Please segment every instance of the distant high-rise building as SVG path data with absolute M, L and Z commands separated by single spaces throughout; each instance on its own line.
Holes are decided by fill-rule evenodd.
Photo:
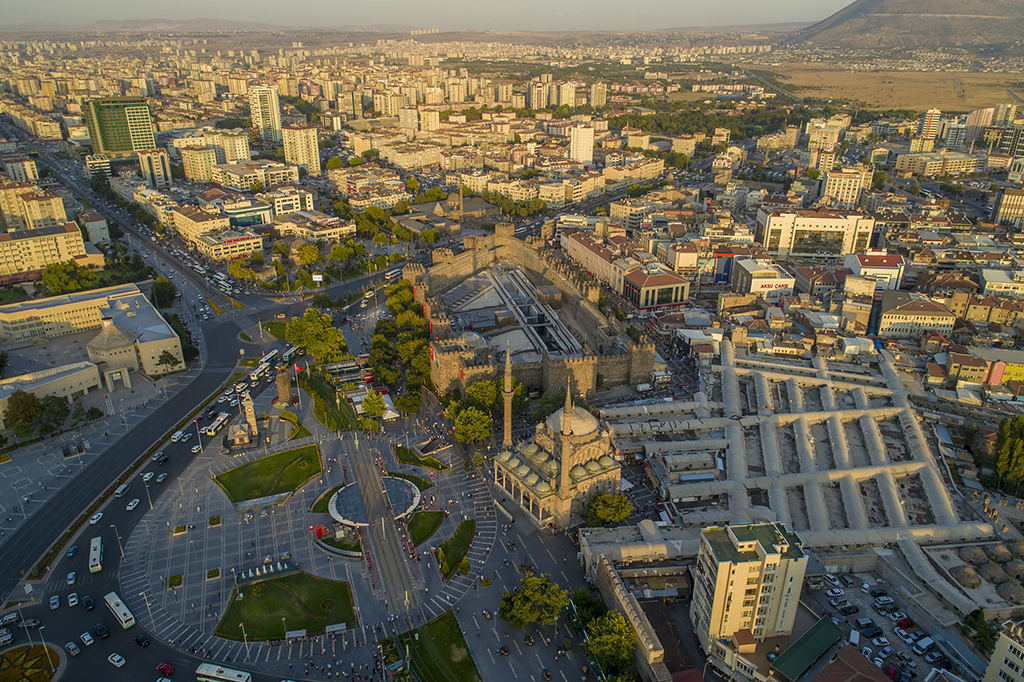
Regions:
M 591 85 L 590 92 L 590 106 L 597 108 L 605 106 L 607 102 L 607 87 L 605 83 L 598 82 Z
M 955 123 L 946 126 L 945 138 L 946 148 L 953 150 L 965 150 L 967 143 L 967 126 L 964 124 Z
M 147 186 L 152 189 L 162 189 L 172 186 L 172 179 L 169 156 L 165 149 L 152 148 L 145 150 L 137 150 L 137 156 L 142 177 Z
M 572 82 L 559 83 L 557 90 L 557 106 L 564 106 L 575 107 L 576 103 L 576 84 Z
M 278 89 L 277 86 L 261 86 L 249 86 L 248 95 L 249 99 L 251 124 L 260 138 L 265 142 L 276 144 L 282 142 L 282 128 Z
M 594 142 L 594 129 L 589 126 L 575 126 L 570 129 L 570 159 L 579 162 L 588 167 L 593 164 Z
M 310 175 L 319 175 L 321 171 L 317 127 L 308 125 L 295 125 L 283 129 L 284 156 L 286 162 L 305 168 Z
M 930 109 L 925 114 L 920 123 L 919 133 L 922 137 L 930 139 L 935 139 L 939 134 L 941 126 L 941 120 L 942 112 L 938 109 Z
M 994 125 L 1003 126 L 1013 124 L 1016 119 L 1018 105 L 1014 103 L 1004 103 L 995 106 L 991 123 Z
M 867 166 L 853 166 L 837 170 L 826 170 L 820 198 L 840 208 L 852 209 L 858 205 L 862 190 L 870 188 L 873 177 L 873 171 Z
M 419 129 L 419 114 L 417 109 L 413 107 L 404 107 L 399 110 L 399 128 L 414 131 Z
M 440 125 L 440 112 L 433 110 L 423 110 L 419 112 L 420 129 L 423 131 L 434 131 L 439 129 Z
M 694 589 L 690 609 L 690 617 L 699 642 L 705 651 L 710 652 L 718 641 L 729 641 L 742 632 L 755 641 L 791 635 L 809 557 L 802 551 L 800 538 L 780 523 L 705 528 L 701 531 L 695 572 Z
M 991 125 L 994 113 L 994 108 L 990 107 L 971 111 L 968 115 L 966 121 L 966 143 L 969 144 L 976 141 L 980 137 L 983 130 L 986 126 Z
M 217 150 L 213 147 L 208 146 L 204 147 L 188 147 L 180 150 L 183 170 L 186 179 L 194 181 L 209 182 L 212 177 L 212 168 L 218 163 Z
M 227 79 L 228 90 L 230 94 L 244 96 L 248 94 L 248 80 L 243 77 L 239 77 L 229 76 Z
M 361 118 L 363 114 L 362 97 L 361 92 L 355 91 L 346 91 L 338 94 L 337 101 L 337 106 L 339 110 L 352 118 Z
M 546 108 L 547 104 L 547 86 L 544 82 L 532 81 L 528 84 L 527 97 L 527 106 L 534 109 Z
M 92 141 L 94 153 L 106 155 L 110 157 L 129 157 L 139 150 L 151 149 L 156 146 L 153 126 L 146 99 L 139 97 L 113 97 L 93 100 L 86 103 L 83 109 L 84 118 Z

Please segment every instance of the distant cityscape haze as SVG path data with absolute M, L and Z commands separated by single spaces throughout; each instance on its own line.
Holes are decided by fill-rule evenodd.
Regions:
M 212 3 L 201 0 L 181 0 L 172 6 L 114 0 L 95 0 L 86 4 L 69 0 L 58 0 L 49 4 L 12 2 L 4 10 L 5 23 L 9 25 L 40 22 L 83 25 L 96 20 L 189 19 L 197 17 L 260 22 L 283 27 L 358 27 L 391 26 L 480 30 L 569 31 L 579 30 L 628 31 L 691 27 L 763 24 L 817 21 L 848 5 L 851 0 L 725 0 L 709 3 L 692 0 L 647 0 L 625 3 L 620 0 L 521 0 L 512 4 L 490 0 L 439 0 L 430 4 L 411 0 L 382 0 L 372 3 L 341 3 L 330 0 L 309 0 L 282 12 L 282 4 L 266 0 L 218 0 Z

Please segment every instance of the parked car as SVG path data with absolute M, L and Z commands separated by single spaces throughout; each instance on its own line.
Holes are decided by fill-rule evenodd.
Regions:
M 897 671 L 896 666 L 889 665 L 885 671 L 885 675 L 891 679 L 895 679 Z
M 40 627 L 41 621 L 35 618 L 31 618 L 23 621 L 18 624 L 18 627 L 22 629 L 32 629 Z
M 92 610 L 95 606 L 94 600 L 89 596 L 87 595 L 82 598 L 82 602 L 81 602 L 83 606 L 86 611 Z
M 71 545 L 66 552 L 66 557 L 71 558 L 77 554 L 78 550 L 78 545 Z
M 934 664 L 944 659 L 944 655 L 938 651 L 932 651 L 924 657 L 925 661 L 930 664 Z
M 111 664 L 118 668 L 122 667 L 126 662 L 124 658 L 120 655 L 116 653 L 111 653 L 107 659 Z
M 53 595 L 49 601 L 49 606 L 50 610 L 55 610 L 59 608 L 61 601 L 59 595 Z
M 100 639 L 104 639 L 108 637 L 110 633 L 109 629 L 102 623 L 98 623 L 94 626 L 93 630 Z
M 871 641 L 874 646 L 879 647 L 888 646 L 889 642 L 887 638 L 883 636 L 875 636 Z
M 894 650 L 891 646 L 887 646 L 878 651 L 878 656 L 884 660 L 891 656 Z
M 840 588 L 833 588 L 826 591 L 826 595 L 830 597 L 839 597 L 845 594 L 844 590 Z
M 844 597 L 836 599 L 830 599 L 829 604 L 835 608 L 840 608 L 849 604 L 848 599 Z
M 908 630 L 916 624 L 912 619 L 908 618 L 903 619 L 896 623 L 900 627 Z
M 81 641 L 87 646 L 91 646 L 95 641 L 92 635 L 88 632 L 83 632 L 80 636 Z
M 880 588 L 875 588 L 870 591 L 870 595 L 875 598 L 882 597 L 887 595 L 886 591 Z
M 859 608 L 855 605 L 849 605 L 840 609 L 839 613 L 844 616 L 849 616 L 855 614 L 859 612 Z
M 77 656 L 80 652 L 80 648 L 73 642 L 69 642 L 65 644 L 65 648 L 71 656 Z
M 861 651 L 862 655 L 869 660 L 871 660 L 873 654 L 873 650 L 869 647 L 863 647 Z

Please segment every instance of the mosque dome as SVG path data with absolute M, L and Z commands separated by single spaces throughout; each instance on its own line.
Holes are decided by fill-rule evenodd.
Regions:
M 555 434 L 566 432 L 576 436 L 583 436 L 591 434 L 597 431 L 599 427 L 597 419 L 585 410 L 578 407 L 572 409 L 567 420 L 565 408 L 561 408 L 549 416 L 546 422 L 548 429 Z M 568 428 L 562 428 L 566 421 Z

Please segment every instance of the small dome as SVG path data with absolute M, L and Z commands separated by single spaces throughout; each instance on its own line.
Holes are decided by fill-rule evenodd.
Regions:
M 607 455 L 603 455 L 598 461 L 602 467 L 606 468 L 610 468 L 615 466 L 615 461 L 611 457 Z
M 591 460 L 585 464 L 586 470 L 591 473 L 598 473 L 601 469 L 601 465 L 597 461 Z
M 558 466 L 553 459 L 550 459 L 541 465 L 544 470 L 550 474 L 554 474 L 558 470 Z
M 531 472 L 530 468 L 524 463 L 520 463 L 518 467 L 515 470 L 515 472 L 518 476 L 523 477 L 527 475 Z
M 540 480 L 539 476 L 535 473 L 531 473 L 523 480 L 527 485 L 532 487 Z
M 541 481 L 536 487 L 535 489 L 537 493 L 544 494 L 548 493 L 552 490 L 550 484 L 545 481 Z
M 512 453 L 506 450 L 498 454 L 496 458 L 498 462 L 504 463 L 508 461 L 511 457 Z
M 534 455 L 534 459 L 539 463 L 543 463 L 547 461 L 551 458 L 550 454 L 542 450 L 540 450 Z
M 573 466 L 570 471 L 570 476 L 575 479 L 581 479 L 586 477 L 587 473 L 585 469 L 579 465 Z
M 541 449 L 536 443 L 532 442 L 527 444 L 522 447 L 522 452 L 528 455 L 532 455 Z

